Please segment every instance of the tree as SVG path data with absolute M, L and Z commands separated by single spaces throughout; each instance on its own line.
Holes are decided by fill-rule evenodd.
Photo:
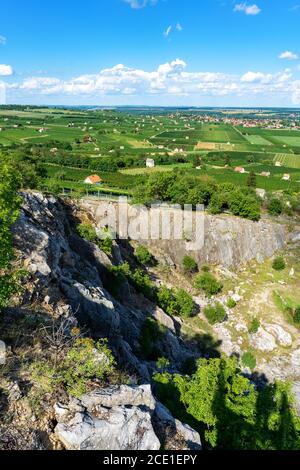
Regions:
M 256 188 L 257 184 L 256 178 L 256 174 L 252 171 L 251 170 L 247 178 L 247 186 L 251 187 Z
M 153 260 L 152 254 L 149 251 L 145 246 L 141 245 L 137 247 L 135 251 L 135 255 L 139 263 L 145 265 L 150 265 Z
M 273 262 L 272 265 L 273 269 L 278 270 L 276 271 L 281 271 L 285 269 L 286 265 L 286 264 L 283 258 L 281 257 L 276 257 Z

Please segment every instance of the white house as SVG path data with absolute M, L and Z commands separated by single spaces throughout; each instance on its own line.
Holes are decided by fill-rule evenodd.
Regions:
M 154 159 L 147 158 L 146 163 L 146 167 L 150 168 L 154 168 L 155 167 L 155 163 Z
M 284 174 L 282 178 L 282 180 L 286 181 L 290 181 L 290 174 Z
M 280 161 L 276 161 L 275 166 L 277 167 L 281 167 L 282 165 Z

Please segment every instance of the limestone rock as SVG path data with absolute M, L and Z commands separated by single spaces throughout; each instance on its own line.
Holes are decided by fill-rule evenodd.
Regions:
M 260 327 L 256 333 L 252 335 L 251 334 L 250 342 L 251 346 L 256 349 L 267 352 L 276 349 L 276 342 L 274 336 L 265 330 L 264 328 Z
M 58 424 L 55 429 L 55 433 L 66 449 L 71 450 L 159 450 L 162 444 L 157 436 L 170 425 L 172 429 L 173 437 L 177 436 L 177 442 L 180 442 L 181 449 L 201 449 L 200 436 L 192 428 L 174 419 L 167 409 L 154 399 L 149 385 L 135 386 L 120 385 L 97 390 L 83 396 L 80 400 L 70 399 L 69 405 L 56 404 L 54 408 Z M 162 435 L 160 439 L 164 442 Z
M 280 325 L 275 324 L 271 324 L 265 326 L 266 331 L 270 333 L 275 337 L 278 344 L 283 346 L 288 347 L 292 345 L 292 338 L 290 334 L 283 329 Z

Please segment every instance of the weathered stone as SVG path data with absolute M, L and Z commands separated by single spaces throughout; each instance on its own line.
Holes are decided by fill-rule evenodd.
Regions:
M 251 334 L 250 342 L 251 346 L 256 349 L 263 351 L 272 351 L 277 348 L 276 347 L 276 342 L 274 336 L 266 331 L 264 328 L 260 327 L 256 333 L 252 335 Z
M 271 324 L 265 326 L 266 331 L 270 333 L 275 337 L 277 342 L 281 345 L 287 347 L 291 346 L 292 344 L 292 338 L 290 334 L 283 329 L 280 325 L 275 324 Z

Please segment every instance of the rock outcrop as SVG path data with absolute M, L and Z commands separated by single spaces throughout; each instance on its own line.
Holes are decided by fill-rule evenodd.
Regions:
M 278 250 L 282 249 L 288 241 L 296 241 L 298 234 L 289 234 L 286 226 L 266 220 L 255 222 L 225 214 L 214 216 L 204 213 L 202 223 L 204 245 L 195 251 L 188 251 L 188 253 L 196 259 L 199 265 L 206 263 L 221 265 L 228 268 L 238 266 L 251 260 L 256 260 L 260 262 L 271 256 Z M 142 240 L 143 244 L 148 245 L 157 259 L 178 265 L 181 265 L 183 257 L 187 254 L 187 245 L 186 240 L 165 240 Z M 119 208 L 118 203 L 103 201 L 91 201 L 83 200 L 82 207 L 93 215 L 97 224 L 101 225 L 104 213 L 109 213 L 113 207 L 118 222 Z M 122 203 L 122 214 L 126 208 L 126 203 Z M 131 211 L 127 208 L 129 216 Z
M 201 450 L 200 436 L 190 427 L 181 423 L 173 418 L 167 409 L 157 402 L 153 396 L 149 385 L 137 386 L 123 386 L 97 390 L 84 396 L 79 400 L 71 399 L 67 407 L 58 403 L 55 406 L 56 418 L 58 423 L 55 429 L 56 434 L 67 450 L 159 450 L 162 444 L 167 448 L 178 446 L 181 450 L 186 449 Z

